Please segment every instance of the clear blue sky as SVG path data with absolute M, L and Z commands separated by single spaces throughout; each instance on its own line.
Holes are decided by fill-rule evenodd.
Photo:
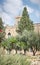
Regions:
M 34 23 L 40 23 L 40 0 L 0 0 L 0 17 L 2 17 L 4 23 L 6 24 L 13 25 L 15 22 L 15 17 L 21 15 L 21 13 L 23 9 L 24 6 L 26 6 L 28 10 L 29 15 L 31 19 Z

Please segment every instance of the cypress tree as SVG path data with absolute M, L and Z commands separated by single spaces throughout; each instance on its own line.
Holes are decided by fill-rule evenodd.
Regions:
M 31 18 L 30 20 L 29 15 L 26 7 L 24 7 L 22 14 L 22 16 L 19 22 L 18 23 L 18 27 L 17 31 L 19 34 L 23 34 L 22 33 L 25 29 L 29 31 L 33 30 L 34 29 L 33 25 L 33 21 L 31 21 Z

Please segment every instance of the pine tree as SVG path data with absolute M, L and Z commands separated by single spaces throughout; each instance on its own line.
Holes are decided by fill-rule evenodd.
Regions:
M 24 7 L 24 8 L 21 19 L 20 20 L 18 23 L 18 30 L 17 31 L 20 35 L 25 29 L 29 31 L 30 29 L 30 31 L 34 29 L 33 24 L 34 23 L 30 20 L 28 12 L 26 7 Z
M 5 35 L 3 23 L 1 17 L 0 19 L 0 44 L 4 39 Z

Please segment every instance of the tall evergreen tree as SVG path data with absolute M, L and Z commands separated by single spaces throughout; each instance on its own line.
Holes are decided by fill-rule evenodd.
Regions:
M 0 44 L 4 38 L 5 35 L 3 23 L 1 17 L 0 20 Z
M 30 20 L 28 12 L 26 7 L 24 7 L 24 8 L 21 19 L 20 20 L 18 23 L 18 28 L 17 32 L 21 34 L 23 31 L 24 29 L 25 31 L 25 29 L 29 31 L 29 30 L 33 30 L 34 29 L 33 24 L 34 23 Z

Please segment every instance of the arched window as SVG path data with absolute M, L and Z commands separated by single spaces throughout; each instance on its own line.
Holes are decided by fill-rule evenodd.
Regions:
M 8 36 L 9 37 L 11 37 L 11 33 L 9 31 Z

